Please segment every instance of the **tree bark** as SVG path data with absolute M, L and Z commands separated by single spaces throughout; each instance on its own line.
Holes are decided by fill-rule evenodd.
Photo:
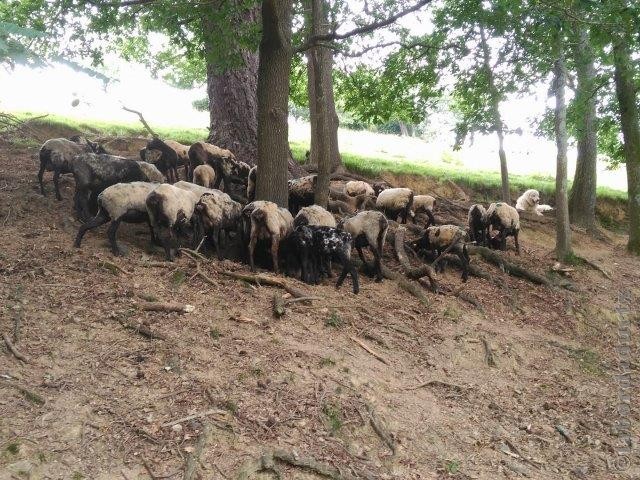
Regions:
M 629 230 L 629 238 L 627 246 L 628 251 L 636 255 L 640 255 L 640 129 L 636 90 L 634 79 L 632 59 L 628 40 L 619 37 L 614 45 L 614 76 L 624 142 L 624 153 L 627 172 L 628 192 L 628 200 L 629 204 L 628 211 L 630 221 Z
M 319 72 L 319 79 L 323 87 L 326 108 L 324 115 L 325 130 L 330 154 L 330 172 L 343 171 L 342 159 L 339 152 L 338 133 L 339 121 L 335 105 L 332 70 L 333 66 L 333 51 L 325 47 L 314 47 L 306 52 L 308 81 L 307 81 L 310 115 L 311 136 L 309 165 L 318 166 L 318 157 L 316 151 L 316 143 L 319 133 L 319 123 L 320 119 L 313 100 L 317 90 L 315 86 L 317 73 Z M 321 34 L 328 32 L 326 14 L 328 8 L 325 0 L 321 0 L 319 7 L 321 12 L 319 18 L 317 27 Z M 317 68 L 312 60 L 312 51 L 319 52 L 319 60 Z M 312 6 L 316 0 L 311 0 Z
M 567 191 L 567 130 L 566 121 L 567 109 L 565 96 L 566 80 L 566 65 L 562 32 L 557 31 L 556 50 L 557 56 L 554 68 L 554 90 L 556 103 L 555 110 L 555 130 L 557 150 L 556 195 L 556 253 L 558 260 L 564 260 L 571 252 L 571 233 L 569 219 Z
M 331 160 L 330 139 L 328 138 L 329 122 L 327 99 L 328 86 L 325 82 L 326 78 L 326 70 L 328 60 L 330 59 L 327 47 L 318 47 L 311 48 L 308 57 L 311 61 L 314 97 L 309 97 L 309 104 L 313 103 L 315 116 L 311 118 L 312 128 L 312 137 L 316 136 L 312 153 L 317 161 L 318 167 L 317 181 L 314 194 L 314 204 L 327 208 L 330 180 Z M 325 6 L 323 0 L 311 0 L 311 35 L 319 35 L 323 30 Z
M 283 207 L 288 207 L 287 171 L 289 154 L 288 137 L 288 113 L 289 81 L 293 51 L 291 43 L 292 25 L 292 0 L 263 0 L 262 5 L 262 37 L 259 49 L 259 62 L 257 87 L 258 119 L 257 132 L 258 166 L 256 184 L 256 199 L 272 201 Z
M 577 119 L 577 161 L 574 179 L 569 198 L 569 209 L 571 222 L 593 230 L 596 225 L 595 209 L 596 205 L 597 165 L 597 149 L 596 72 L 594 62 L 595 55 L 591 46 L 587 27 L 581 24 L 576 24 L 577 32 L 575 45 L 573 51 L 577 76 L 576 105 L 578 110 Z
M 502 200 L 510 205 L 511 201 L 506 153 L 504 149 L 504 126 L 499 109 L 500 105 L 500 94 L 495 84 L 494 74 L 491 65 L 491 57 L 484 27 L 480 25 L 481 45 L 483 56 L 483 63 L 487 76 L 488 88 L 491 101 L 491 107 L 493 119 L 493 128 L 497 135 L 499 148 L 498 151 L 500 163 L 502 190 Z
M 257 100 L 256 96 L 257 86 L 258 60 L 257 52 L 242 51 L 241 54 L 243 66 L 220 72 L 216 66 L 210 63 L 207 66 L 207 92 L 209 99 L 210 127 L 209 142 L 232 151 L 237 159 L 252 165 L 256 165 L 257 155 Z

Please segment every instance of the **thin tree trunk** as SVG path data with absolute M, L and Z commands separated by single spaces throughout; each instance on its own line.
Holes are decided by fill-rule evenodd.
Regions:
M 483 56 L 483 64 L 486 72 L 493 119 L 493 128 L 497 134 L 499 147 L 498 151 L 500 164 L 502 187 L 502 200 L 507 203 L 511 203 L 507 161 L 506 154 L 504 147 L 504 126 L 499 109 L 500 105 L 500 94 L 495 84 L 494 74 L 491 65 L 491 57 L 484 27 L 480 25 L 481 45 Z
M 328 49 L 324 47 L 315 47 L 310 51 L 311 66 L 313 73 L 313 89 L 316 96 L 308 100 L 315 105 L 315 118 L 312 117 L 313 128 L 312 138 L 315 134 L 314 150 L 318 166 L 317 184 L 315 188 L 314 203 L 323 207 L 327 207 L 330 180 L 331 158 L 330 141 L 328 137 L 329 121 L 326 94 L 329 86 L 325 83 L 326 77 L 325 72 Z M 311 0 L 312 11 L 311 16 L 311 35 L 319 35 L 324 29 L 321 23 L 324 23 L 324 9 L 323 0 Z
M 595 55 L 590 44 L 589 34 L 585 25 L 575 25 L 579 29 L 577 33 L 577 41 L 574 48 L 574 57 L 576 65 L 577 79 L 576 104 L 578 109 L 577 122 L 577 161 L 574 179 L 569 198 L 569 209 L 571 221 L 589 229 L 595 228 L 596 224 L 595 210 L 596 204 L 597 169 L 597 130 L 596 123 L 597 119 L 596 102 L 596 72 L 594 64 Z
M 257 130 L 258 166 L 256 184 L 256 199 L 273 201 L 283 208 L 288 206 L 287 170 L 289 153 L 288 138 L 288 115 L 289 79 L 293 52 L 291 43 L 292 21 L 292 0 L 264 0 L 262 4 L 262 37 L 259 50 L 259 63 L 257 89 L 258 109 L 258 126 Z
M 559 260 L 564 260 L 571 252 L 571 233 L 569 220 L 567 190 L 567 128 L 566 123 L 567 109 L 565 96 L 566 80 L 566 65 L 562 33 L 558 32 L 556 42 L 557 58 L 554 68 L 554 90 L 556 102 L 555 111 L 555 130 L 557 149 L 556 194 L 556 255 Z
M 628 42 L 620 38 L 614 45 L 614 58 L 616 93 L 619 105 L 621 124 L 624 142 L 624 151 L 627 173 L 629 207 L 628 212 L 630 221 L 629 230 L 628 251 L 640 256 L 640 129 L 636 90 L 631 54 Z
M 325 125 L 324 129 L 330 154 L 330 171 L 334 172 L 342 169 L 342 161 L 339 150 L 338 139 L 338 132 L 339 120 L 336 112 L 333 83 L 333 51 L 325 47 L 317 47 L 306 52 L 308 80 L 307 84 L 309 100 L 311 135 L 309 164 L 318 167 L 318 157 L 316 153 L 316 145 L 318 134 L 320 118 L 313 101 L 316 95 L 316 76 L 320 76 L 326 106 L 323 121 Z M 321 0 L 316 7 L 320 9 L 317 24 L 311 27 L 317 29 L 318 34 L 327 33 L 328 29 L 327 13 L 329 8 L 326 0 Z M 312 57 L 312 51 L 317 51 L 319 55 L 319 62 L 313 62 Z M 315 5 L 315 0 L 311 0 L 311 4 Z

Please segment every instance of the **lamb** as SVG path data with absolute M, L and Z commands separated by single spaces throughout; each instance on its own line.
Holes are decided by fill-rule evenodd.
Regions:
M 520 255 L 520 249 L 518 239 L 519 231 L 520 227 L 518 211 L 514 207 L 502 202 L 492 203 L 487 210 L 487 241 L 498 243 L 500 250 L 506 250 L 506 236 L 513 236 L 514 238 L 517 254 Z M 493 229 L 497 229 L 499 233 L 494 239 L 491 234 Z
M 177 166 L 188 163 L 188 147 L 173 140 L 166 140 L 164 141 L 157 137 L 155 137 L 147 143 L 147 151 L 156 150 L 162 153 L 155 163 L 160 171 L 167 176 L 167 180 L 171 183 L 175 183 L 178 179 Z
M 200 200 L 197 195 L 190 191 L 182 189 L 170 184 L 162 184 L 149 193 L 145 201 L 146 207 L 150 223 L 154 234 L 165 250 L 165 256 L 168 261 L 173 261 L 180 243 L 179 236 L 188 233 L 196 203 Z
M 331 213 L 322 207 L 317 205 L 314 205 L 300 209 L 294 220 L 294 228 L 305 225 L 325 226 L 336 228 L 336 223 L 335 219 Z
M 371 185 L 366 182 L 362 181 L 348 181 L 344 186 L 344 193 L 349 196 L 353 197 L 363 195 L 375 196 L 376 194 L 374 190 Z
M 198 233 L 198 237 L 203 238 L 208 235 L 214 245 L 218 259 L 222 260 L 222 256 L 220 248 L 221 236 L 224 231 L 228 236 L 229 231 L 233 230 L 237 232 L 241 225 L 240 220 L 242 212 L 242 205 L 234 201 L 225 193 L 216 190 L 215 193 L 206 193 L 202 195 L 195 207 L 194 222 Z
M 274 272 L 279 274 L 278 257 L 279 243 L 293 231 L 293 218 L 290 212 L 286 209 L 279 207 L 274 202 L 265 202 L 259 206 L 253 206 L 250 216 L 251 227 L 250 230 L 250 239 L 248 248 L 251 271 L 255 271 L 254 260 L 254 252 L 258 240 L 263 239 L 271 241 L 271 254 Z
M 439 226 L 431 226 L 426 229 L 424 234 L 414 245 L 419 249 L 423 249 L 429 251 L 434 251 L 437 257 L 451 246 L 460 259 L 463 270 L 462 277 L 463 282 L 466 282 L 468 278 L 470 260 L 465 241 L 467 235 L 465 230 L 455 225 L 443 225 Z M 441 259 L 435 268 L 441 272 L 445 272 L 445 262 Z
M 43 183 L 43 176 L 45 171 L 53 171 L 53 178 L 56 196 L 57 200 L 62 200 L 59 188 L 59 178 L 60 174 L 72 173 L 70 165 L 72 158 L 76 155 L 87 152 L 100 153 L 106 153 L 103 147 L 97 143 L 91 142 L 80 136 L 73 136 L 72 139 L 58 138 L 47 140 L 42 146 L 39 152 L 40 168 L 37 176 L 42 196 L 46 195 Z M 54 152 L 57 154 L 52 156 Z
M 413 203 L 414 195 L 413 191 L 407 188 L 391 188 L 381 191 L 376 200 L 376 209 L 383 211 L 388 218 L 395 221 L 399 214 L 401 217 L 401 223 L 406 223 L 410 211 Z
M 381 212 L 375 211 L 363 211 L 352 217 L 344 219 L 339 223 L 337 228 L 350 233 L 353 239 L 353 246 L 355 246 L 362 261 L 366 264 L 362 248 L 368 245 L 374 256 L 374 273 L 376 277 L 376 283 L 383 280 L 381 259 L 383 254 L 383 250 L 389 224 L 387 219 Z
M 211 166 L 207 165 L 199 165 L 194 169 L 193 176 L 193 182 L 198 185 L 208 188 L 213 188 L 215 181 L 216 176 L 215 171 Z
M 487 241 L 486 237 L 487 223 L 487 212 L 485 208 L 482 204 L 473 204 L 468 211 L 468 223 L 470 240 L 480 245 L 486 245 Z
M 257 176 L 257 166 L 255 166 L 250 169 L 247 179 L 247 202 L 253 202 L 255 199 L 256 180 Z
M 354 295 L 359 293 L 358 272 L 351 262 L 351 252 L 352 236 L 347 232 L 332 227 L 315 225 L 301 225 L 291 235 L 295 250 L 297 251 L 302 269 L 302 280 L 308 283 L 318 283 L 320 274 L 324 270 L 330 278 L 331 276 L 330 260 L 335 257 L 342 265 L 342 271 L 336 283 L 336 288 L 340 287 L 349 273 L 351 274 Z
M 111 221 L 107 234 L 113 254 L 117 256 L 124 254 L 117 243 L 116 235 L 120 222 L 134 223 L 150 222 L 146 207 L 146 198 L 158 185 L 157 183 L 141 182 L 132 182 L 130 183 L 119 183 L 111 186 L 102 191 L 97 197 L 98 209 L 96 216 L 86 223 L 81 225 L 77 234 L 74 244 L 75 248 L 80 248 L 82 239 L 87 231 Z M 151 231 L 153 239 L 153 231 L 149 223 Z
M 517 200 L 516 206 L 516 210 L 534 213 L 539 216 L 543 216 L 542 212 L 554 210 L 552 206 L 546 205 L 539 205 L 540 195 L 538 191 L 533 189 L 531 189 L 524 192 Z
M 412 209 L 410 213 L 415 222 L 418 216 L 425 215 L 427 216 L 427 222 L 425 228 L 435 224 L 435 219 L 433 214 L 436 204 L 436 200 L 434 196 L 428 195 L 415 195 L 413 200 L 413 204 Z
M 250 166 L 243 162 L 237 161 L 234 154 L 230 151 L 205 142 L 196 142 L 190 147 L 188 152 L 189 162 L 189 168 L 185 168 L 185 172 L 189 181 L 193 178 L 193 171 L 197 165 L 207 164 L 214 168 L 216 176 L 214 188 L 219 188 L 222 181 L 225 192 L 231 188 L 230 182 L 234 180 L 244 183 L 249 173 Z
M 314 194 L 317 183 L 317 175 L 310 175 L 294 179 L 288 180 L 289 198 L 289 209 L 293 215 L 297 214 L 300 208 L 306 206 L 311 206 L 314 202 Z
M 79 218 L 83 220 L 91 216 L 89 212 L 89 197 L 95 200 L 100 192 L 112 185 L 137 181 L 160 183 L 164 181 L 164 177 L 154 165 L 148 163 L 105 154 L 84 153 L 71 158 L 70 168 L 76 182 L 74 200 L 74 208 Z

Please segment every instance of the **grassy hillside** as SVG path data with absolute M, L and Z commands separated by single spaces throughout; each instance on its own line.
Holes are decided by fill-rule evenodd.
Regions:
M 376 177 L 386 172 L 393 174 L 425 176 L 439 180 L 448 179 L 460 185 L 469 187 L 480 192 L 492 192 L 500 189 L 501 178 L 499 172 L 481 171 L 472 171 L 452 165 L 448 167 L 436 166 L 404 160 L 362 156 L 343 151 L 342 156 L 345 166 L 351 171 L 367 176 Z M 116 123 L 97 120 L 79 120 L 57 115 L 49 115 L 45 118 L 34 120 L 32 126 L 41 127 L 48 131 L 70 131 L 96 135 L 125 136 L 146 136 L 147 132 L 139 122 L 123 123 Z M 510 175 L 511 186 L 513 190 L 537 189 L 547 197 L 555 195 L 555 181 L 553 177 L 532 175 Z M 208 133 L 207 129 L 159 127 L 155 129 L 159 135 L 187 144 L 206 138 Z M 598 187 L 598 198 L 619 201 L 627 201 L 626 192 L 606 187 Z M 294 157 L 302 163 L 306 150 L 310 147 L 306 142 L 291 142 L 291 147 Z M 37 114 L 25 112 L 15 114 L 22 119 L 30 118 Z

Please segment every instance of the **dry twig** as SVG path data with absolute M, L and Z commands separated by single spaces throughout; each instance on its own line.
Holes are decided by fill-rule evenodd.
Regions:
M 388 365 L 388 363 L 386 359 L 385 359 L 380 355 L 374 351 L 363 342 L 356 338 L 350 335 L 350 339 L 360 346 L 366 351 L 377 359 L 383 363 Z
M 9 351 L 18 359 L 26 363 L 31 363 L 30 359 L 20 352 L 17 349 L 6 334 L 3 334 L 3 339 Z

